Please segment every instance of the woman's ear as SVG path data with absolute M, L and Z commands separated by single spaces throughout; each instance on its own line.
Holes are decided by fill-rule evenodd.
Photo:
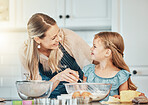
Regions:
M 112 52 L 111 49 L 106 49 L 105 57 L 106 56 L 107 57 L 111 56 Z
M 40 44 L 40 38 L 38 37 L 34 37 L 34 39 L 36 42 L 36 43 Z

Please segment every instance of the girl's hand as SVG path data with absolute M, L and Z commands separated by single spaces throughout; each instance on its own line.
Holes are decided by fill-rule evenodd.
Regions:
M 87 76 L 86 78 L 83 74 L 83 82 L 86 82 L 87 80 Z
M 120 95 L 114 95 L 113 97 L 120 99 Z
M 142 96 L 146 97 L 144 93 L 142 93 L 138 96 Z
M 79 76 L 77 71 L 72 70 L 68 68 L 66 69 L 65 70 L 61 72 L 56 75 L 58 80 L 60 81 L 64 81 L 72 83 L 76 83 L 79 79 Z

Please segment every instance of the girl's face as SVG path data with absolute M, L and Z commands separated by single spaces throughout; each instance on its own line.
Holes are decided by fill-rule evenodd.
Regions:
M 93 42 L 93 47 L 91 49 L 91 59 L 99 62 L 105 59 L 106 49 L 105 49 L 103 44 L 100 38 L 96 38 L 98 39 L 94 39 Z
M 45 33 L 45 36 L 42 40 L 41 38 L 40 41 L 41 48 L 53 50 L 53 49 L 57 49 L 60 41 L 61 41 L 61 37 L 60 36 L 61 32 L 59 27 L 55 24 L 55 25 L 50 27 Z

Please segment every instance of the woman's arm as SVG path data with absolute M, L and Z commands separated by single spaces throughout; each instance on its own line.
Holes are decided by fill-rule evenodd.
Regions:
M 50 81 L 54 83 L 53 84 L 52 91 L 57 87 L 60 82 L 57 75 L 53 77 Z
M 68 69 L 65 70 L 59 73 L 53 77 L 50 81 L 53 82 L 53 86 L 52 90 L 53 90 L 57 87 L 60 82 L 61 81 L 65 81 L 71 83 L 75 83 L 79 80 L 79 76 L 77 72 L 77 71 L 72 70 L 68 68 Z

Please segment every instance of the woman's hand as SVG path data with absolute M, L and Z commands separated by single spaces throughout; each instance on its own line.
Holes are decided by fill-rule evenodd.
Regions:
M 66 69 L 65 70 L 61 72 L 56 75 L 58 80 L 60 81 L 64 81 L 72 83 L 76 83 L 79 79 L 79 76 L 77 71 L 72 70 L 68 68 Z

